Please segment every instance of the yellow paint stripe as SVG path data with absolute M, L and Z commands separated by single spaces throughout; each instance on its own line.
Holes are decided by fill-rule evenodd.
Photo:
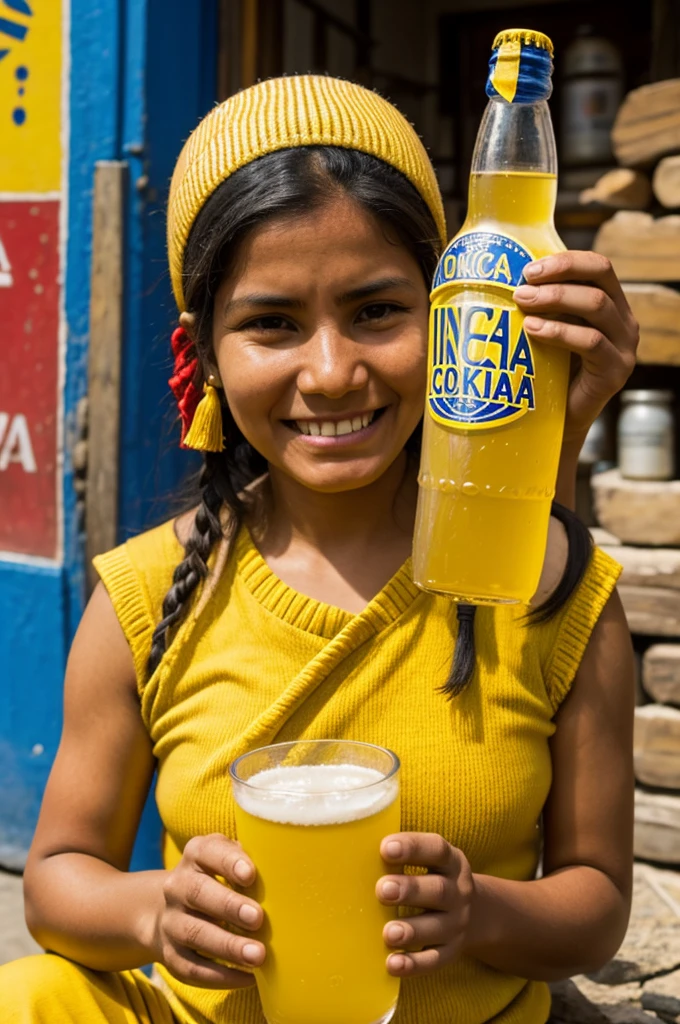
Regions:
M 503 42 L 498 51 L 497 59 L 492 78 L 492 83 L 497 92 L 508 102 L 512 102 L 516 93 L 520 66 L 521 50 L 521 43 L 519 39 L 512 39 Z

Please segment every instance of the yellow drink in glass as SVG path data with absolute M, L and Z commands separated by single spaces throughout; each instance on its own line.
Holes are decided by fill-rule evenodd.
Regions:
M 388 952 L 381 935 L 385 924 L 394 917 L 394 910 L 381 905 L 374 893 L 377 881 L 387 870 L 378 850 L 383 837 L 400 829 L 398 761 L 392 753 L 370 745 L 331 741 L 303 742 L 264 748 L 238 760 L 232 768 L 238 839 L 257 867 L 257 881 L 249 892 L 263 906 L 266 922 L 259 936 L 268 950 L 263 966 L 254 971 L 267 1024 L 385 1024 L 393 1014 L 400 984 L 385 969 Z M 255 767 L 259 768 L 245 780 L 234 776 Z

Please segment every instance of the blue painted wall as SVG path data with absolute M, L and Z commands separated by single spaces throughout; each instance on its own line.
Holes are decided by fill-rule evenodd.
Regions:
M 55 566 L 4 562 L 0 566 L 0 649 L 3 653 L 0 683 L 0 864 L 16 868 L 21 867 L 34 826 L 45 781 L 58 744 L 61 719 L 60 694 L 65 656 L 64 620 L 65 610 L 64 573 Z
M 181 144 L 215 97 L 217 20 L 215 0 L 71 0 L 71 58 L 68 246 L 66 252 L 65 305 L 68 336 L 64 398 L 64 566 L 0 558 L 0 649 L 4 653 L 0 682 L 0 865 L 22 866 L 38 814 L 41 797 L 60 736 L 63 676 L 66 654 L 84 607 L 84 539 L 78 531 L 70 454 L 75 436 L 75 409 L 87 383 L 92 184 L 97 159 L 126 159 L 130 166 L 126 232 L 125 312 L 120 479 L 120 539 L 166 517 L 178 484 L 191 465 L 187 454 L 179 451 L 167 384 L 170 369 L 169 336 L 175 315 L 165 266 L 164 209 L 170 175 Z M 138 867 L 157 861 L 159 824 L 152 807 L 147 807 L 133 865 Z

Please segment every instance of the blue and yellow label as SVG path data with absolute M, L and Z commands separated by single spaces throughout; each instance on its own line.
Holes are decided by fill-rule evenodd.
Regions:
M 513 290 L 524 282 L 523 272 L 526 265 L 533 260 L 533 256 L 516 240 L 508 236 L 490 232 L 469 232 L 454 239 L 442 255 L 435 274 L 433 290 L 445 284 L 491 284 Z
M 437 422 L 450 426 L 455 424 L 471 429 L 481 429 L 510 423 L 535 409 L 535 363 L 530 343 L 523 329 L 523 316 L 517 309 L 488 302 L 470 303 L 434 305 L 431 315 L 432 348 L 428 400 L 429 411 Z
M 428 402 L 429 412 L 437 422 L 449 426 L 458 425 L 470 429 L 482 429 L 510 423 L 535 409 L 535 361 L 530 342 L 523 329 L 524 315 L 496 292 L 497 288 L 511 292 L 524 281 L 524 268 L 534 257 L 518 241 L 506 235 L 480 231 L 466 233 L 453 240 L 441 258 L 434 280 L 430 330 L 431 338 Z M 487 291 L 487 297 L 476 301 L 444 300 L 450 293 L 441 286 L 474 286 L 476 291 Z M 441 305 L 437 301 L 437 291 L 442 288 Z

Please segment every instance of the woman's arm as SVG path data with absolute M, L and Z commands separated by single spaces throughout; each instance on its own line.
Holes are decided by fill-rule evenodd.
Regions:
M 128 872 L 131 851 L 155 765 L 150 739 L 142 721 L 131 653 L 107 593 L 100 584 L 90 601 L 75 639 L 67 667 L 63 735 L 46 791 L 24 878 L 26 917 L 30 931 L 42 946 L 96 970 L 125 970 L 158 960 L 184 983 L 222 989 L 250 986 L 255 982 L 250 974 L 215 963 L 217 959 L 252 966 L 264 960 L 264 946 L 246 934 L 261 926 L 262 911 L 256 902 L 233 890 L 254 880 L 255 869 L 238 844 L 218 835 L 190 839 L 179 865 L 172 871 Z M 237 924 L 244 935 L 233 934 L 227 926 Z M 234 888 L 223 886 L 215 876 L 224 877 Z
M 105 589 L 98 585 L 80 624 L 68 661 L 65 684 L 63 734 L 46 790 L 24 877 L 26 919 L 33 937 L 43 946 L 95 969 L 123 969 L 149 963 L 149 949 L 144 930 L 162 898 L 163 871 L 127 873 L 132 847 L 155 767 L 150 740 L 141 719 L 132 655 Z
M 576 508 L 576 489 L 579 457 L 585 438 L 563 443 L 561 450 L 555 490 L 555 501 L 574 512 Z
M 633 790 L 632 745 L 634 690 L 632 646 L 620 601 L 616 593 L 609 601 L 596 626 L 571 691 L 556 717 L 557 730 L 552 741 L 553 782 L 545 813 L 544 878 L 522 883 L 472 873 L 464 855 L 436 836 L 405 834 L 386 838 L 381 851 L 387 861 L 427 866 L 434 872 L 427 876 L 390 876 L 386 880 L 400 888 L 396 897 L 381 901 L 425 908 L 435 911 L 388 925 L 384 936 L 392 948 L 411 944 L 432 947 L 421 952 L 393 955 L 387 960 L 391 974 L 405 976 L 428 973 L 464 952 L 504 972 L 531 979 L 554 980 L 595 970 L 613 957 L 625 934 L 630 908 L 632 881 Z M 390 856 L 390 842 L 398 841 L 403 847 L 401 857 Z M 406 931 L 398 938 L 389 936 L 393 925 Z
M 633 854 L 633 791 L 632 736 L 634 700 L 634 676 L 631 641 L 620 601 L 616 593 L 607 605 L 594 631 L 570 695 L 556 716 L 557 730 L 552 740 L 553 782 L 545 813 L 544 878 L 531 883 L 512 883 L 481 876 L 476 877 L 469 951 L 498 969 L 548 980 L 596 970 L 614 955 L 625 935 L 630 908 Z

